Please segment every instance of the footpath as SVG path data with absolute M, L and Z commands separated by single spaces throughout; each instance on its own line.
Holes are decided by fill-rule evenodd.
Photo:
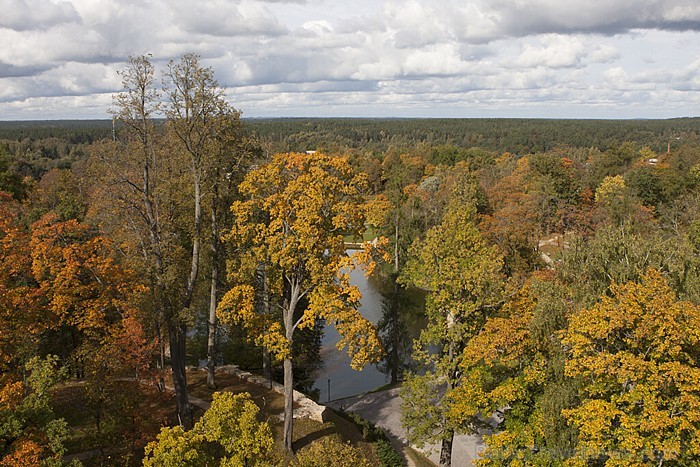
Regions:
M 348 412 L 354 412 L 385 430 L 393 440 L 401 444 L 397 448 L 401 451 L 402 447 L 408 445 L 405 429 L 401 426 L 401 401 L 399 387 L 387 390 L 375 392 L 332 401 L 327 404 L 331 408 Z M 472 435 L 457 435 L 454 439 L 452 455 L 452 465 L 465 466 L 472 465 L 472 461 L 479 458 L 478 453 L 484 450 L 483 435 L 489 434 L 492 430 L 484 430 L 478 434 Z M 439 445 L 426 445 L 423 449 L 413 448 L 427 456 L 436 465 L 439 461 Z M 495 427 L 498 422 L 492 418 L 487 421 Z

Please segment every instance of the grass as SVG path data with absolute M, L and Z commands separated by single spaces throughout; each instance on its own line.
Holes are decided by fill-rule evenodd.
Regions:
M 144 446 L 155 438 L 162 426 L 172 426 L 176 424 L 174 395 L 168 391 L 161 393 L 151 386 L 139 385 L 132 381 L 114 381 L 114 394 L 129 394 L 128 400 L 133 404 L 128 412 L 133 418 L 123 417 L 111 421 L 103 420 L 103 430 L 99 434 L 96 428 L 94 411 L 90 411 L 85 382 L 74 381 L 59 386 L 54 393 L 54 409 L 57 416 L 65 419 L 69 427 L 69 436 L 65 443 L 67 454 L 91 453 L 81 460 L 85 466 L 135 466 L 141 463 Z M 275 441 L 276 456 L 286 465 L 293 457 L 285 453 L 282 442 L 283 424 L 282 417 L 284 402 L 282 395 L 270 389 L 226 373 L 217 373 L 217 390 L 207 388 L 205 371 L 189 371 L 187 375 L 190 395 L 210 402 L 214 391 L 229 391 L 235 393 L 248 392 L 261 410 L 260 419 L 270 423 Z M 297 451 L 326 436 L 338 435 L 342 440 L 350 442 L 373 465 L 380 465 L 375 445 L 363 438 L 362 430 L 353 422 L 330 410 L 326 410 L 323 423 L 303 418 L 294 420 L 293 445 Z M 195 421 L 203 414 L 203 410 L 193 406 Z M 121 413 L 119 407 L 111 407 L 112 412 Z
M 388 383 L 382 386 L 368 392 L 369 393 L 376 393 L 396 388 L 401 387 L 402 382 L 400 381 L 396 383 Z

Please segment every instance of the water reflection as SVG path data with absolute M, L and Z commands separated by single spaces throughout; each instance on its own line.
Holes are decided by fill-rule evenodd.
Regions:
M 350 359 L 345 350 L 338 351 L 335 346 L 339 339 L 339 335 L 333 326 L 326 326 L 324 335 L 321 342 L 321 359 L 323 364 L 316 374 L 313 389 L 319 391 L 321 402 L 338 399 L 373 390 L 386 384 L 388 380 L 387 374 L 383 372 L 375 365 L 368 365 L 361 371 L 353 370 L 350 366 Z M 366 278 L 361 270 L 351 271 L 350 278 L 351 284 L 357 286 L 362 294 L 359 312 L 376 326 L 382 318 L 384 297 L 381 292 L 382 288 L 374 278 Z M 408 325 L 409 332 L 414 338 L 423 326 L 423 321 L 413 318 Z M 348 254 L 353 254 L 354 250 L 349 250 Z M 329 383 L 330 379 L 330 395 L 329 392 Z

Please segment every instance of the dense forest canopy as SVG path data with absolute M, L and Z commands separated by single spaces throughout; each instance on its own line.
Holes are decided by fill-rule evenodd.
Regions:
M 628 141 L 647 146 L 658 152 L 665 150 L 668 143 L 675 145 L 681 142 L 696 142 L 700 131 L 700 118 L 682 118 L 663 120 L 581 120 L 559 119 L 502 119 L 496 118 L 474 119 L 374 119 L 352 118 L 295 118 L 245 119 L 246 128 L 279 151 L 301 151 L 318 148 L 324 149 L 345 148 L 378 151 L 384 151 L 391 147 L 407 149 L 420 143 L 432 145 L 453 145 L 463 147 L 479 147 L 489 150 L 522 154 L 545 151 L 561 146 L 596 148 L 602 151 Z M 57 138 L 73 144 L 88 143 L 112 136 L 113 124 L 111 120 L 63 120 L 59 121 L 0 121 L 0 140 L 18 142 Z
M 280 145 L 280 149 L 297 151 L 317 147 L 328 149 L 339 147 L 382 151 L 392 146 L 407 149 L 419 143 L 434 145 L 450 144 L 462 147 L 479 147 L 490 150 L 523 154 L 549 150 L 558 146 L 593 147 L 603 150 L 626 141 L 632 141 L 649 146 L 658 151 L 665 149 L 667 142 L 682 139 L 696 142 L 700 123 L 699 118 L 685 118 L 665 120 L 576 120 L 542 119 L 447 119 L 443 118 L 427 119 L 340 119 L 334 118 L 320 119 L 290 118 L 286 119 L 253 119 L 246 121 L 250 129 L 260 136 L 261 140 Z
M 114 121 L 0 122 L 0 349 L 0 421 L 0 458 L 12 465 L 41 458 L 59 462 L 73 428 L 40 389 L 77 387 L 89 406 L 97 442 L 118 445 L 121 453 L 157 466 L 190 455 L 194 464 L 238 459 L 274 463 L 273 436 L 289 457 L 296 447 L 291 420 L 293 389 L 310 391 L 324 327 L 334 325 L 357 366 L 377 360 L 389 383 L 402 386 L 402 418 L 412 444 L 438 443 L 441 466 L 450 465 L 454 436 L 493 430 L 479 459 L 480 465 L 692 465 L 700 461 L 699 336 L 700 322 L 700 118 L 653 120 L 427 119 L 244 119 L 225 102 L 208 69 L 201 69 L 193 55 L 167 69 L 169 79 L 186 85 L 191 72 L 202 85 L 169 92 L 165 118 L 160 118 L 160 91 L 130 86 L 119 98 Z M 231 361 L 285 381 L 284 427 L 241 423 L 257 418 L 257 405 L 247 398 L 215 397 L 212 411 L 199 418 L 190 411 L 186 367 L 207 361 L 207 386 L 216 387 L 214 366 Z M 143 427 L 131 374 L 162 391 L 168 365 L 178 394 L 176 415 L 158 435 L 131 436 Z M 363 264 L 382 294 L 381 319 L 375 328 L 357 312 L 359 293 L 346 272 Z M 295 458 L 298 463 L 316 449 L 330 450 L 322 455 L 356 458 L 356 449 L 326 438 Z M 153 85 L 151 64 L 142 57 L 129 77 Z M 425 325 L 416 340 L 407 330 L 408 316 L 418 314 Z M 351 261 L 345 249 L 371 239 Z M 499 426 L 487 426 L 483 414 L 496 414 Z M 245 449 L 226 443 L 237 435 Z

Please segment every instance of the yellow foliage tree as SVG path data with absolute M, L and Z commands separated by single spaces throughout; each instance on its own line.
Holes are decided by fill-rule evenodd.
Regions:
M 603 296 L 598 304 L 573 316 L 562 341 L 571 349 L 566 365 L 566 375 L 580 379 L 582 401 L 579 407 L 563 411 L 564 415 L 580 432 L 575 460 L 580 466 L 592 461 L 609 466 L 650 465 L 697 465 L 700 460 L 700 439 L 697 435 L 700 424 L 700 307 L 689 302 L 679 301 L 660 273 L 650 269 L 638 283 L 615 284 L 611 285 L 611 296 Z
M 229 392 L 213 393 L 212 405 L 190 431 L 184 431 L 180 426 L 163 428 L 155 441 L 148 444 L 145 450 L 146 455 L 143 462 L 144 467 L 193 466 L 206 466 L 217 465 L 231 467 L 265 465 L 269 465 L 273 444 L 273 440 L 270 428 L 267 422 L 258 422 L 257 417 L 259 410 L 248 393 L 233 394 Z
M 346 235 L 360 236 L 365 222 L 362 193 L 365 183 L 364 177 L 355 174 L 347 160 L 320 154 L 278 154 L 268 163 L 247 175 L 239 188 L 245 199 L 232 204 L 234 224 L 226 239 L 237 247 L 247 271 L 233 270 L 232 280 L 239 283 L 222 298 L 218 313 L 222 322 L 241 324 L 258 344 L 264 345 L 284 361 L 285 413 L 284 444 L 287 450 L 292 452 L 293 384 L 293 368 L 290 349 L 296 330 L 314 326 L 320 318 L 335 326 L 341 337 L 338 348 L 348 347 L 353 367 L 358 369 L 379 358 L 381 349 L 376 330 L 356 309 L 361 295 L 357 287 L 349 285 L 349 271 L 356 266 L 356 261 L 370 259 L 372 248 L 368 246 L 361 254 L 347 257 L 344 239 Z M 268 314 L 255 313 L 255 289 L 245 279 L 260 270 L 264 271 L 265 289 L 278 300 L 274 301 L 281 315 L 281 325 Z

